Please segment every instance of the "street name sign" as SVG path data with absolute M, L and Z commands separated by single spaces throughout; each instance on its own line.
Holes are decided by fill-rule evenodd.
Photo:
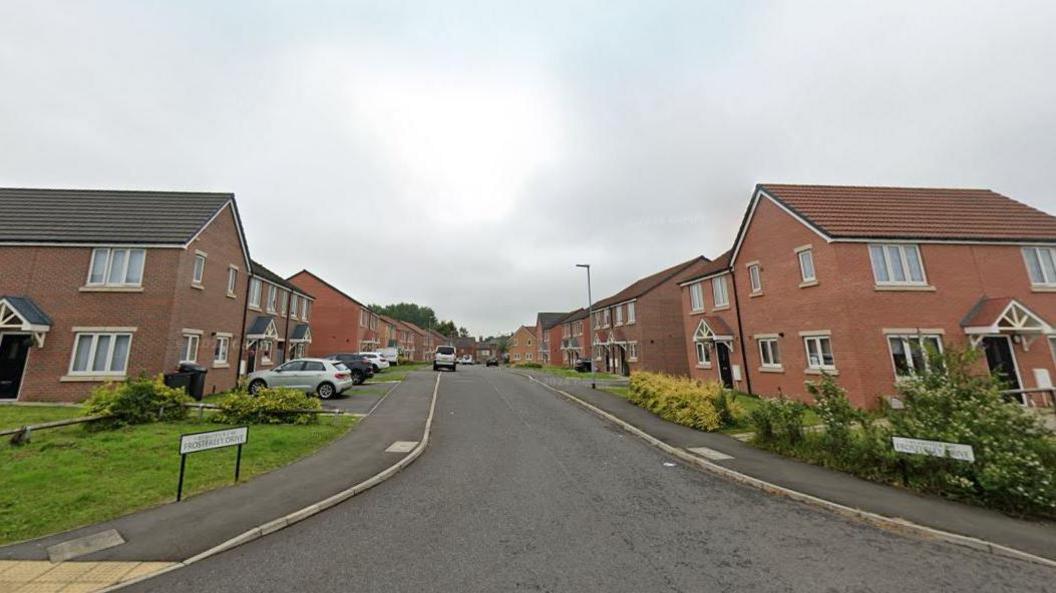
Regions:
M 947 458 L 970 462 L 975 461 L 973 448 L 969 445 L 917 439 L 900 437 L 892 437 L 893 447 L 897 452 Z
M 180 455 L 224 447 L 246 444 L 248 437 L 248 427 L 238 427 L 236 428 L 181 435 L 180 442 Z

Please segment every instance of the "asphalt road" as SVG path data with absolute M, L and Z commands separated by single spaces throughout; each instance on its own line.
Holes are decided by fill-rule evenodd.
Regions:
M 737 591 L 988 591 L 1056 591 L 1056 571 L 955 546 L 910 538 L 869 527 L 691 469 L 520 377 L 503 370 L 474 367 L 443 375 L 429 449 L 411 467 L 383 484 L 318 516 L 229 552 L 133 587 L 137 591 L 310 592 L 387 591 L 415 592 L 536 591 L 586 592 Z

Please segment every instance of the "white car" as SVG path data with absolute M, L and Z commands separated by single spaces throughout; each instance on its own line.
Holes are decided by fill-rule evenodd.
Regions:
M 453 371 L 457 371 L 457 364 L 455 347 L 450 346 L 437 346 L 434 356 L 433 370 L 436 371 L 443 367 L 449 368 Z
M 381 372 L 383 370 L 389 368 L 390 363 L 381 353 L 375 352 L 360 352 L 359 354 L 369 361 L 373 366 L 375 373 Z
M 272 369 L 254 372 L 248 375 L 248 393 L 255 395 L 261 388 L 277 387 L 286 387 L 303 391 L 307 393 L 315 393 L 322 399 L 329 399 L 340 394 L 354 385 L 352 373 L 342 361 L 314 358 L 292 360 Z
M 459 364 L 469 365 L 473 365 L 475 363 L 474 362 L 473 358 L 469 355 L 465 355 L 459 360 Z

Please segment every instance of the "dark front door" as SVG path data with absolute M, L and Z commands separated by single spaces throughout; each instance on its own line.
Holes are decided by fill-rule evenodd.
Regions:
M 247 352 L 247 373 L 251 373 L 255 371 L 256 354 L 257 348 L 254 344 Z
M 12 399 L 17 398 L 32 339 L 31 336 L 7 334 L 0 336 L 0 399 Z
M 983 344 L 988 366 L 992 375 L 999 377 L 1008 383 L 1010 389 L 1020 389 L 1020 384 L 1010 340 L 1004 336 L 983 338 Z
M 723 385 L 727 388 L 733 388 L 733 382 L 732 369 L 730 359 L 730 352 L 729 348 L 725 343 L 717 342 L 715 349 L 719 367 L 720 375 Z

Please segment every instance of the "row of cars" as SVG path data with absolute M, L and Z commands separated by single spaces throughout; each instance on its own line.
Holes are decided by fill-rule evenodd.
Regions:
M 472 365 L 476 364 L 472 356 L 468 355 L 464 355 L 460 358 L 456 358 L 456 349 L 450 346 L 440 346 L 435 350 L 433 365 L 433 370 L 437 371 L 443 368 L 448 368 L 453 371 L 457 371 L 457 364 L 468 365 Z M 485 363 L 487 367 L 500 365 L 497 358 L 489 358 Z
M 322 399 L 329 399 L 339 395 L 354 385 L 359 385 L 376 374 L 390 367 L 391 362 L 379 352 L 363 352 L 361 353 L 335 353 L 322 358 L 302 358 L 289 361 L 272 369 L 258 371 L 248 375 L 248 391 L 254 395 L 264 388 L 277 387 L 286 387 L 316 394 Z

